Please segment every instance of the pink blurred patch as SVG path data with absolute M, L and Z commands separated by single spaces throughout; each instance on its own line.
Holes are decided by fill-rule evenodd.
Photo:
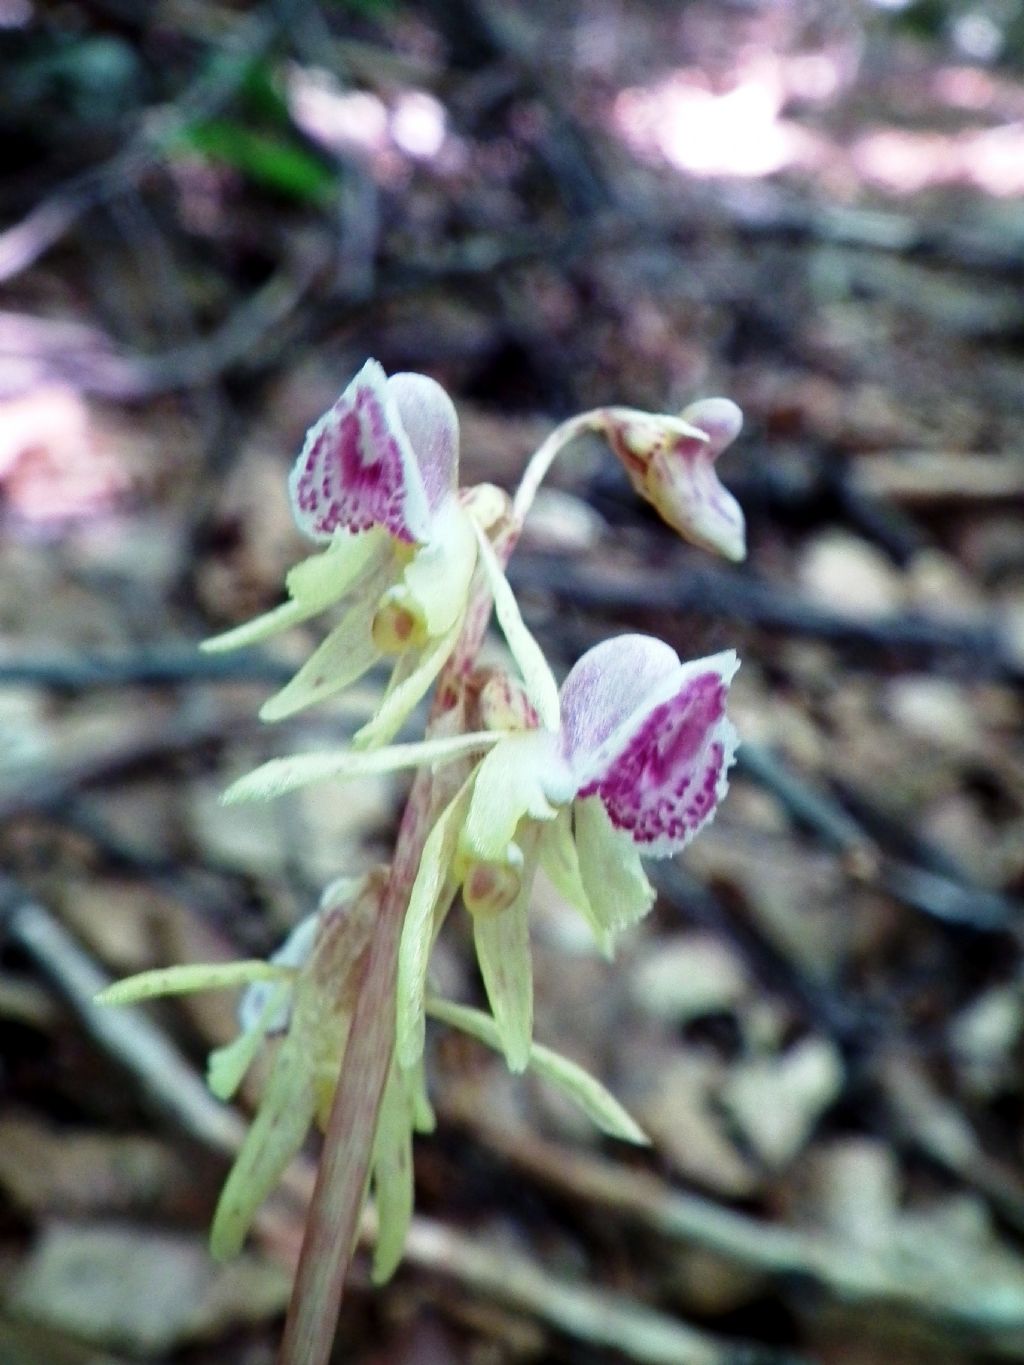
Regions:
M 5 506 L 19 520 L 42 527 L 86 519 L 112 509 L 126 489 L 128 479 L 114 453 L 105 446 L 92 421 L 88 407 L 75 389 L 61 385 L 43 385 L 14 397 L 0 399 L 0 488 Z

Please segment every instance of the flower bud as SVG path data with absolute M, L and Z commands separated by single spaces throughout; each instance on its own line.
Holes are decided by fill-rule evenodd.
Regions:
M 471 861 L 466 865 L 462 888 L 463 900 L 466 907 L 474 916 L 489 918 L 507 909 L 514 903 L 522 888 L 523 854 L 516 844 L 510 844 L 506 861 Z
M 539 725 L 539 716 L 521 684 L 504 672 L 495 672 L 484 684 L 479 692 L 478 707 L 481 729 L 515 732 L 537 729 Z
M 421 613 L 408 590 L 402 585 L 398 585 L 384 594 L 373 620 L 371 630 L 374 643 L 383 654 L 400 654 L 410 647 L 423 645 L 427 640 L 428 632 Z
M 628 409 L 607 409 L 605 421 L 608 440 L 621 460 L 637 492 L 654 505 L 663 519 L 688 541 L 737 562 L 746 554 L 744 517 L 738 503 L 718 479 L 714 466 L 719 455 L 737 436 L 742 426 L 742 412 L 731 400 L 718 398 L 698 401 L 677 417 L 644 413 Z

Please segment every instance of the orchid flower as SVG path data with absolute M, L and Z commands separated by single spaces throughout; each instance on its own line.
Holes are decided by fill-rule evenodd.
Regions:
M 739 436 L 743 421 L 741 410 L 730 399 L 714 398 L 696 401 L 676 417 L 620 408 L 603 409 L 601 426 L 639 494 L 653 504 L 667 524 L 692 543 L 735 561 L 743 561 L 746 551 L 745 520 L 738 502 L 719 480 L 714 466 L 719 456 Z
M 327 548 L 295 566 L 287 576 L 288 601 L 267 614 L 205 642 L 204 648 L 215 651 L 250 645 L 308 619 L 347 597 L 348 610 L 293 679 L 261 708 L 261 718 L 276 721 L 342 690 L 383 658 L 395 658 L 389 685 L 376 715 L 355 737 L 356 744 L 367 748 L 390 740 L 431 685 L 453 650 L 462 625 L 477 557 L 476 525 L 490 526 L 501 514 L 506 499 L 490 486 L 460 491 L 457 487 L 459 427 L 455 408 L 443 388 L 428 376 L 406 373 L 386 377 L 379 363 L 369 360 L 334 405 L 310 430 L 288 481 L 292 507 L 299 529 Z
M 532 1034 L 532 981 L 527 921 L 535 868 L 542 865 L 558 889 L 587 918 L 602 949 L 609 952 L 617 932 L 646 914 L 655 899 L 640 859 L 677 854 L 712 818 L 725 793 L 738 739 L 725 713 L 725 695 L 739 664 L 733 650 L 685 664 L 666 643 L 641 635 L 620 636 L 588 651 L 571 670 L 560 691 L 484 535 L 478 532 L 480 563 L 494 598 L 495 612 L 523 676 L 523 700 L 509 680 L 504 701 L 485 697 L 484 715 L 496 729 L 386 748 L 367 754 L 347 750 L 274 759 L 237 781 L 225 794 L 228 801 L 263 799 L 317 781 L 474 758 L 473 770 L 435 822 L 426 840 L 406 914 L 399 953 L 397 1054 L 402 1067 L 414 1066 L 422 1055 L 427 969 L 433 941 L 458 887 L 473 918 L 475 945 L 487 993 L 510 1067 L 518 1071 L 527 1064 Z
M 679 852 L 713 817 L 726 792 L 738 738 L 725 713 L 726 692 L 739 664 L 733 650 L 684 664 L 670 646 L 645 635 L 624 635 L 594 647 L 575 664 L 560 690 L 555 721 L 507 735 L 489 751 L 437 821 L 427 841 L 406 916 L 399 955 L 397 1056 L 404 1067 L 416 1065 L 422 1052 L 427 969 L 431 947 L 455 886 L 473 917 L 475 947 L 490 1005 L 510 1068 L 521 1071 L 529 1055 L 532 1032 L 532 974 L 527 912 L 534 873 L 540 864 L 559 892 L 586 917 L 602 950 L 610 952 L 617 932 L 645 915 L 655 898 L 642 866 L 641 856 L 665 857 Z

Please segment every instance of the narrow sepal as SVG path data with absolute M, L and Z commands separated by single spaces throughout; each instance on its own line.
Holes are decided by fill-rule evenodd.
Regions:
M 341 620 L 330 632 L 298 672 L 283 688 L 264 703 L 259 714 L 263 721 L 278 721 L 336 694 L 363 676 L 382 656 L 372 637 L 372 621 L 377 608 L 382 582 L 372 591 L 358 597 Z
M 211 1052 L 207 1061 L 207 1086 L 215 1096 L 225 1102 L 232 1098 L 263 1044 L 276 1014 L 287 1012 L 291 988 L 290 983 L 278 982 L 270 985 L 259 1017 L 230 1043 Z
M 647 1145 L 650 1141 L 633 1119 L 603 1085 L 577 1064 L 540 1044 L 532 1043 L 529 1054 L 529 1065 L 540 1076 L 554 1085 L 581 1107 L 598 1128 L 612 1136 L 639 1145 Z M 502 1051 L 501 1039 L 494 1020 L 484 1012 L 431 996 L 427 1003 L 427 1013 L 433 1018 L 470 1035 L 496 1051 Z
M 120 1006 L 166 996 L 235 988 L 252 982 L 291 980 L 294 976 L 294 970 L 260 960 L 244 960 L 215 964 L 181 965 L 147 971 L 113 983 L 95 996 L 96 1004 Z
M 540 847 L 540 864 L 555 889 L 570 906 L 582 914 L 592 929 L 598 948 L 605 956 L 610 957 L 613 949 L 613 937 L 594 912 L 584 886 L 580 869 L 578 852 L 573 834 L 571 807 L 562 807 L 554 819 L 542 831 Z
M 644 872 L 637 847 L 613 825 L 600 799 L 592 797 L 574 802 L 573 814 L 581 880 L 593 914 L 593 920 L 611 940 L 622 929 L 641 919 L 653 906 L 655 894 Z
M 529 830 L 524 839 L 524 862 L 522 886 L 516 900 L 508 908 L 490 916 L 478 915 L 473 916 L 474 944 L 488 999 L 508 1066 L 514 1072 L 522 1072 L 529 1063 L 533 1024 L 533 980 L 529 933 L 529 909 L 536 858 L 537 831 Z
M 290 600 L 273 610 L 201 643 L 201 649 L 208 652 L 220 652 L 252 645 L 310 619 L 340 600 L 362 580 L 377 571 L 392 555 L 391 547 L 384 533 L 373 531 L 360 535 L 339 534 L 327 549 L 302 561 L 290 570 L 286 580 Z
M 523 621 L 515 596 L 487 538 L 477 526 L 476 530 L 480 562 L 494 600 L 495 613 L 511 652 L 522 674 L 524 685 L 543 726 L 552 731 L 558 730 L 560 716 L 557 684 L 541 649 Z
M 308 785 L 327 780 L 345 781 L 386 772 L 445 763 L 491 746 L 504 737 L 499 733 L 479 732 L 365 751 L 361 750 L 319 751 L 271 760 L 232 784 L 221 798 L 226 805 L 255 800 L 268 800 Z
M 211 1252 L 217 1260 L 229 1259 L 240 1251 L 255 1213 L 277 1182 L 282 1172 L 301 1147 L 311 1124 L 315 1109 L 315 1057 L 300 1046 L 294 1034 L 289 1033 L 280 1044 L 257 1112 L 253 1119 L 217 1204 L 210 1235 Z
M 414 709 L 427 693 L 454 650 L 462 625 L 459 619 L 446 632 L 431 641 L 422 649 L 400 656 L 396 662 L 392 680 L 373 717 L 354 734 L 352 743 L 358 748 L 371 749 L 387 743 L 396 735 Z
M 379 1286 L 391 1277 L 400 1263 L 414 1207 L 414 1184 L 412 1154 L 412 1105 L 402 1073 L 393 1065 L 384 1093 L 373 1150 L 371 1179 L 377 1217 L 377 1233 L 373 1252 L 372 1281 Z
M 406 1069 L 414 1067 L 421 1060 L 424 1044 L 424 1005 L 429 958 L 439 924 L 436 912 L 442 901 L 457 840 L 468 806 L 473 781 L 469 778 L 437 818 L 425 842 L 405 917 L 399 947 L 397 977 L 396 1052 L 400 1065 Z

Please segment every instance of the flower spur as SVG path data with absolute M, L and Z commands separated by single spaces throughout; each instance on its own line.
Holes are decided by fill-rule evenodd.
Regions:
M 204 649 L 218 651 L 250 645 L 308 619 L 347 597 L 348 609 L 292 680 L 260 709 L 263 720 L 278 720 L 341 691 L 385 657 L 396 659 L 385 696 L 373 719 L 355 737 L 356 744 L 367 748 L 388 741 L 429 688 L 453 650 L 464 619 L 477 553 L 474 524 L 490 525 L 502 512 L 503 498 L 490 486 L 460 491 L 457 487 L 459 426 L 454 406 L 441 386 L 425 375 L 406 373 L 386 377 L 379 363 L 369 360 L 332 407 L 310 430 L 288 481 L 291 504 L 299 529 L 327 548 L 295 566 L 287 576 L 288 602 L 260 617 L 205 642 Z

